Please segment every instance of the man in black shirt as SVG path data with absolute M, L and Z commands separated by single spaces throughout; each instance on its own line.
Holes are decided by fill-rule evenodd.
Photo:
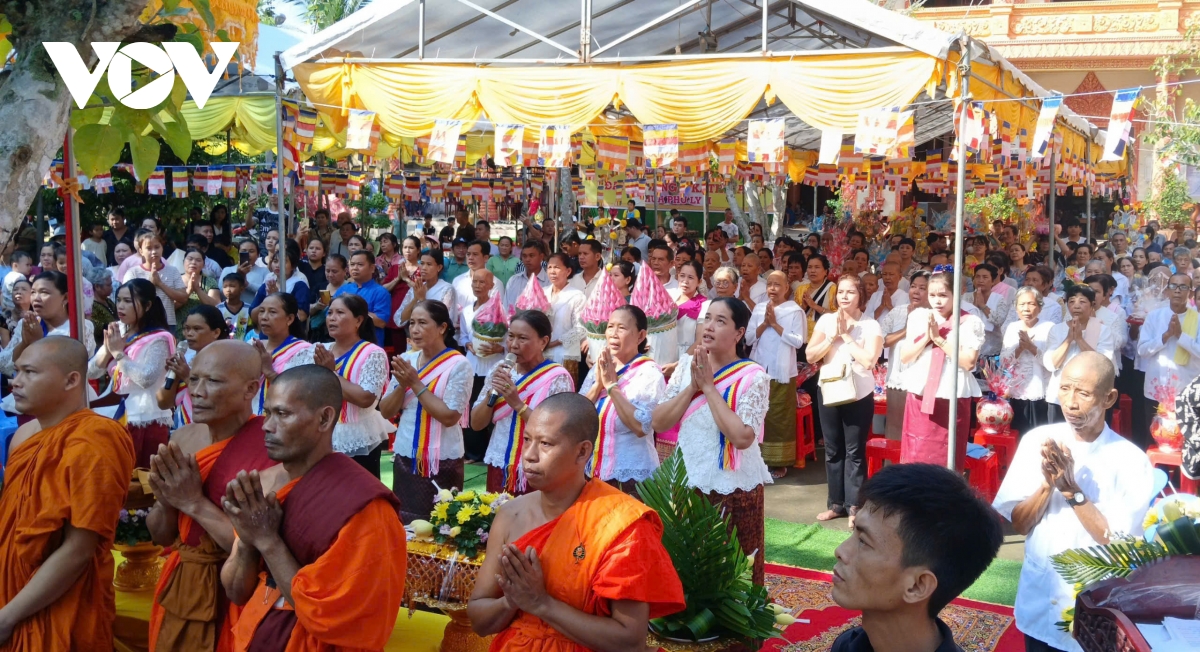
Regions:
M 831 652 L 870 652 L 880 649 L 920 652 L 961 652 L 947 626 L 937 617 L 940 611 L 980 576 L 996 555 L 1003 538 L 999 517 L 959 475 L 940 466 L 914 463 L 888 466 L 869 479 L 859 492 L 859 507 L 851 522 L 854 534 L 837 548 L 831 596 L 840 607 L 862 611 L 862 625 L 842 633 L 833 644 Z
M 133 238 L 134 234 L 133 230 L 127 227 L 125 218 L 122 208 L 115 207 L 110 210 L 107 218 L 110 229 L 103 234 L 103 239 L 106 245 L 107 265 L 112 266 L 116 265 L 114 250 L 118 243 L 125 242 L 130 248 L 134 248 Z

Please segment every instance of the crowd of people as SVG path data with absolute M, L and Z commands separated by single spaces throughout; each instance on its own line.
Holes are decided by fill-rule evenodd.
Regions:
M 0 372 L 12 381 L 2 407 L 23 424 L 0 458 L 39 429 L 113 430 L 76 412 L 85 400 L 121 421 L 129 435 L 93 460 L 97 484 L 144 467 L 158 500 L 149 524 L 155 542 L 171 548 L 151 620 L 151 649 L 204 649 L 230 635 L 260 650 L 290 640 L 378 649 L 388 637 L 403 587 L 404 556 L 380 554 L 404 546 L 401 524 L 429 517 L 444 489 L 463 486 L 466 462 L 487 465 L 487 489 L 519 497 L 497 516 L 470 614 L 478 632 L 501 633 L 501 649 L 528 649 L 529 639 L 562 637 L 599 650 L 644 635 L 646 618 L 680 609 L 683 597 L 659 542 L 661 526 L 637 500 L 637 485 L 678 449 L 692 487 L 723 508 L 763 582 L 764 488 L 796 464 L 796 401 L 812 401 L 829 486 L 823 521 L 846 517 L 857 536 L 887 537 L 898 569 L 929 565 L 920 596 L 931 620 L 916 622 L 912 635 L 945 637 L 936 612 L 980 574 L 1000 546 L 999 521 L 954 474 L 936 472 L 948 459 L 950 401 L 957 402 L 956 454 L 961 468 L 981 371 L 989 361 L 1013 373 L 1014 430 L 1025 436 L 994 506 L 1019 531 L 1032 532 L 1017 607 L 1017 623 L 1036 649 L 1076 649 L 1055 633 L 1047 596 L 1065 600 L 1048 565 L 1049 554 L 1135 529 L 1137 503 L 1148 490 L 1149 420 L 1161 378 L 1174 378 L 1179 392 L 1200 373 L 1191 241 L 1119 232 L 1098 249 L 1070 219 L 1055 233 L 1054 268 L 1021 244 L 1016 227 L 997 222 L 990 233 L 967 239 L 969 281 L 956 316 L 948 237 L 932 234 L 922 246 L 900 234 L 873 244 L 854 230 L 777 238 L 769 248 L 757 223 L 742 231 L 731 212 L 704 234 L 694 234 L 681 214 L 654 234 L 631 212 L 624 223 L 624 245 L 610 249 L 584 222 L 559 235 L 552 220 L 524 223 L 518 238 L 491 238 L 491 225 L 460 210 L 445 229 L 366 238 L 346 213 L 333 222 L 323 209 L 291 239 L 251 211 L 239 235 L 224 206 L 194 217 L 181 247 L 153 217 L 132 228 L 116 208 L 83 244 L 87 323 L 79 347 L 59 340 L 70 332 L 65 252 L 52 240 L 33 268 L 30 252 L 11 251 L 3 284 Z M 942 539 L 959 530 L 925 512 L 953 506 L 968 515 L 977 545 L 947 570 L 925 556 L 899 552 L 918 544 L 896 517 L 932 527 Z M 591 572 L 615 578 L 597 603 L 545 601 L 542 577 L 569 574 L 571 553 L 594 548 L 629 552 L 586 559 Z M 887 402 L 886 435 L 901 442 L 901 463 L 874 482 L 866 478 L 866 446 L 879 400 Z M 48 363 L 51 377 L 80 401 L 54 406 L 30 397 L 34 375 Z M 1132 444 L 1104 425 L 1120 391 L 1134 398 Z M 1126 320 L 1156 276 L 1165 276 L 1166 304 L 1147 313 L 1139 331 Z M 509 317 L 502 341 L 477 337 L 477 316 L 492 301 Z M 883 579 L 860 575 L 849 602 L 871 612 Z M 583 314 L 611 290 L 603 335 L 586 332 Z M 42 602 L 12 602 L 27 621 L 30 607 L 55 601 L 37 573 L 25 579 Z M 854 555 L 838 549 L 844 597 L 850 589 Z M 672 339 L 663 339 L 661 296 L 673 303 Z M 390 449 L 393 486 L 381 491 L 382 459 Z M 15 632 L 0 598 L 0 645 Z M 920 480 L 944 492 L 936 501 L 906 485 Z M 951 325 L 959 332 L 958 368 L 952 368 Z M 544 296 L 544 308 L 522 308 L 530 295 Z M 199 573 L 219 582 L 196 592 Z

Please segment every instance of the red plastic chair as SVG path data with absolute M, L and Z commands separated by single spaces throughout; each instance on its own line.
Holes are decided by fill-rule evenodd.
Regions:
M 900 462 L 901 442 L 880 437 L 869 439 L 866 444 L 867 460 L 867 477 L 870 477 L 883 468 L 885 460 L 895 464 Z
M 1000 485 L 1000 470 L 999 457 L 996 453 L 990 452 L 982 458 L 966 457 L 964 467 L 969 476 L 969 484 L 977 490 L 989 502 L 995 498 Z
M 1147 454 L 1153 466 L 1165 466 L 1169 475 L 1173 469 L 1178 472 L 1179 480 L 1178 486 L 1181 492 L 1200 496 L 1200 481 L 1186 477 L 1181 471 L 1182 456 L 1180 451 L 1163 451 L 1158 446 L 1148 450 Z
M 1001 477 L 1005 474 L 1010 466 L 1015 455 L 1018 443 L 1017 433 L 1009 429 L 1003 432 L 988 433 L 981 428 L 975 430 L 973 434 L 973 442 L 978 445 L 992 447 L 999 458 L 999 462 Z
M 802 406 L 798 406 L 796 412 L 796 457 L 795 468 L 806 468 L 806 459 L 810 454 L 815 462 L 817 458 L 815 450 L 815 432 L 813 417 L 812 405 L 809 403 Z
M 887 410 L 887 401 L 874 400 L 874 416 L 884 416 L 886 420 Z M 877 438 L 886 436 L 886 432 L 877 432 L 875 429 L 875 420 L 872 419 L 871 431 L 868 438 Z

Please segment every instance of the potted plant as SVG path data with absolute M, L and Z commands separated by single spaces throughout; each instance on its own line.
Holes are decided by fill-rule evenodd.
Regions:
M 414 530 L 418 537 L 432 539 L 441 545 L 453 547 L 462 555 L 471 559 L 481 555 L 486 548 L 489 532 L 497 509 L 511 498 L 506 494 L 442 489 L 439 493 L 429 523 L 418 521 L 413 523 Z
M 744 553 L 725 515 L 703 496 L 689 486 L 681 452 L 677 449 L 656 471 L 652 477 L 638 484 L 638 493 L 645 503 L 658 513 L 663 523 L 663 543 L 682 583 L 687 605 L 682 612 L 650 621 L 651 630 L 657 635 L 674 640 L 701 642 L 723 637 L 741 642 L 751 649 L 758 649 L 765 640 L 780 637 L 776 626 L 776 613 L 769 601 L 766 587 L 752 582 L 753 560 Z

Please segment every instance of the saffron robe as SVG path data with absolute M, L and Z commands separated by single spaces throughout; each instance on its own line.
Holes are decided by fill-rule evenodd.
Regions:
M 126 500 L 135 460 L 133 445 L 127 430 L 115 421 L 88 410 L 78 410 L 53 427 L 42 430 L 8 452 L 0 498 L 0 605 L 7 604 L 24 588 L 49 555 L 61 544 L 64 523 L 100 534 L 100 539 L 80 577 L 52 605 L 17 624 L 10 639 L 0 649 L 18 651 L 87 651 L 113 648 L 112 624 L 115 618 L 112 547 L 120 512 Z
M 531 530 L 512 543 L 522 551 L 531 545 L 536 550 L 543 569 L 547 594 L 584 613 L 606 617 L 611 616 L 611 602 L 621 600 L 649 603 L 651 619 L 672 614 L 685 608 L 683 589 L 672 562 L 661 542 L 663 528 L 659 516 L 649 507 L 597 479 L 592 479 L 570 508 L 556 519 Z M 489 652 L 512 652 L 534 650 L 541 652 L 586 652 L 585 648 L 575 643 L 540 619 L 519 611 L 512 623 L 494 639 Z
M 178 513 L 178 536 L 162 569 L 150 615 L 149 649 L 153 652 L 173 650 L 191 652 L 212 651 L 227 652 L 233 649 L 232 625 L 240 608 L 230 603 L 221 586 L 219 572 L 228 554 L 189 516 Z M 196 455 L 205 497 L 220 508 L 228 485 L 240 471 L 263 470 L 276 464 L 268 458 L 264 443 L 263 418 L 255 416 L 231 437 L 203 448 Z
M 323 652 L 341 649 L 382 650 L 393 630 L 404 592 L 406 565 L 406 535 L 398 514 L 399 501 L 380 481 L 346 455 L 334 453 L 323 458 L 305 475 L 288 483 L 276 493 L 284 512 L 279 532 L 301 567 L 290 585 L 295 607 L 286 603 L 266 572 L 260 574 L 260 583 L 235 624 L 235 649 L 240 652 Z

